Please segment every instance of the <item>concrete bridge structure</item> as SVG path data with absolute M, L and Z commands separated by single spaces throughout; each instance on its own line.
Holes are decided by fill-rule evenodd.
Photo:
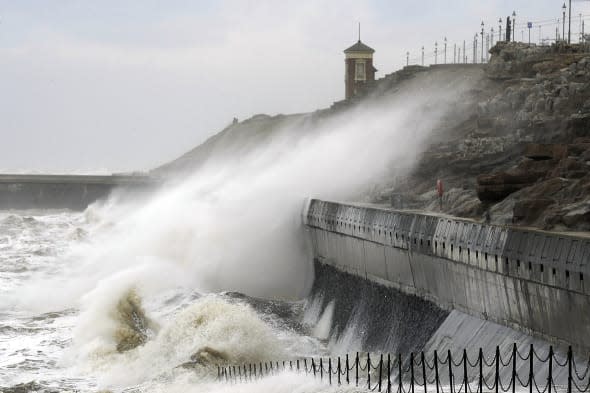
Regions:
M 590 238 L 580 235 L 544 232 L 513 227 L 489 225 L 463 219 L 350 204 L 311 200 L 304 214 L 304 219 L 316 262 L 323 264 L 433 302 L 443 309 L 455 310 L 509 327 L 560 346 L 571 345 L 578 350 L 590 353 Z

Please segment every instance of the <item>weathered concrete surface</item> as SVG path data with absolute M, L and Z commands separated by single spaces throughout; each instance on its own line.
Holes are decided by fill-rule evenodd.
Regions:
M 157 180 L 148 176 L 134 175 L 89 176 L 83 175 L 33 175 L 5 174 L 0 176 L 0 209 L 60 208 L 66 208 L 78 210 L 86 208 L 90 204 L 102 198 L 106 198 L 114 189 L 133 190 L 147 190 L 158 184 Z
M 456 310 L 510 327 L 561 345 L 571 345 L 583 351 L 590 351 L 590 286 L 586 283 L 590 274 L 590 238 L 508 227 L 485 225 L 466 220 L 312 200 L 305 214 L 305 219 L 313 247 L 314 257 L 321 262 L 345 271 L 429 300 L 448 310 Z

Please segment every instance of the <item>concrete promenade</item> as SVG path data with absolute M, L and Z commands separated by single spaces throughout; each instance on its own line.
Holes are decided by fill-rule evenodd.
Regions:
M 321 263 L 431 301 L 448 310 L 457 310 L 485 320 L 489 320 L 560 345 L 570 345 L 590 352 L 590 262 L 590 241 L 587 237 L 484 224 L 457 218 L 391 210 L 350 204 L 311 200 L 304 216 L 315 259 Z

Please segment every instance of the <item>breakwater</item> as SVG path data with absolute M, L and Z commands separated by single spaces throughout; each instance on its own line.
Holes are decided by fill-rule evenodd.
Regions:
M 2 174 L 0 178 L 0 209 L 20 209 L 43 208 L 82 210 L 92 203 L 100 199 L 105 198 L 115 189 L 131 191 L 143 191 L 154 187 L 158 182 L 151 177 L 140 175 L 116 175 L 102 176 L 80 175 L 40 175 Z
M 366 206 L 311 200 L 305 212 L 304 217 L 315 259 L 320 263 L 371 281 L 432 302 L 443 309 L 458 312 L 503 325 L 559 345 L 571 345 L 583 352 L 590 349 L 590 286 L 585 282 L 590 276 L 590 241 L 583 237 L 483 224 L 454 218 L 389 210 Z

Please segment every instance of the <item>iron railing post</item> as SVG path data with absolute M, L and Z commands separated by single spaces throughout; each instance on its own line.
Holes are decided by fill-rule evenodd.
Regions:
M 495 363 L 495 393 L 499 393 L 499 369 L 500 357 L 500 353 L 499 346 L 496 346 Z
M 437 350 L 435 350 L 434 353 L 434 359 L 435 377 L 436 393 L 439 393 L 439 376 L 438 361 Z
M 411 393 L 415 393 L 415 388 L 414 383 L 415 385 L 414 374 L 414 354 L 413 351 L 410 355 L 410 361 L 411 385 Z
M 480 346 L 479 351 L 479 393 L 483 393 L 483 350 Z
M 382 386 L 382 374 L 383 358 L 383 354 L 380 355 L 379 368 L 379 376 L 378 391 L 381 392 Z
M 452 393 L 454 388 L 453 375 L 452 367 L 453 365 L 451 352 L 449 349 L 447 355 L 448 355 L 449 375 L 449 385 L 451 392 Z
M 403 393 L 403 389 L 402 372 L 402 356 L 400 352 L 398 355 L 398 393 Z
M 391 357 L 389 353 L 388 352 L 387 363 L 387 370 L 388 378 L 387 393 L 391 393 Z
M 516 343 L 513 344 L 512 359 L 512 393 L 516 393 L 516 363 L 517 351 L 517 347 Z
M 423 375 L 424 389 L 424 393 L 428 393 L 427 390 L 427 381 L 426 374 L 425 357 L 424 353 L 422 350 L 421 355 L 422 371 Z
M 534 349 L 533 344 L 530 344 L 529 355 L 529 382 L 528 380 L 529 388 L 529 393 L 533 393 L 533 381 L 534 377 L 533 368 Z
M 350 355 L 346 354 L 346 360 L 345 364 L 346 368 L 346 380 L 348 386 L 350 384 L 349 375 L 350 368 L 349 367 L 349 356 Z
M 468 377 L 467 364 L 468 362 L 466 349 L 464 349 L 463 354 L 463 360 L 462 358 L 463 365 L 463 369 L 464 375 L 463 382 L 466 390 L 467 388 L 468 390 Z
M 567 360 L 568 362 L 568 393 L 572 393 L 572 361 L 573 359 L 572 348 L 570 345 L 568 348 Z
M 553 361 L 553 346 L 550 346 L 549 353 L 549 366 L 548 385 L 548 393 L 552 393 L 552 385 Z
M 371 387 L 371 381 L 370 377 L 371 367 L 370 353 L 367 353 L 367 385 L 369 390 Z

